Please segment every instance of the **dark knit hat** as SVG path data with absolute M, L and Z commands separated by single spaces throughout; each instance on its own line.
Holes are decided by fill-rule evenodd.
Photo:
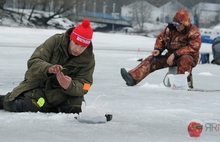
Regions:
M 75 27 L 70 35 L 70 38 L 76 43 L 83 46 L 88 46 L 90 43 L 92 38 L 93 32 L 93 31 L 90 25 L 90 21 L 88 19 L 84 19 L 81 24 Z

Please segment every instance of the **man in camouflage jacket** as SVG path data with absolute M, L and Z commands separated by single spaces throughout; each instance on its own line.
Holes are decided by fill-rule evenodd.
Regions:
M 190 81 L 191 71 L 192 73 L 192 68 L 196 66 L 198 62 L 199 58 L 199 52 L 201 45 L 201 37 L 200 32 L 197 27 L 190 22 L 190 17 L 188 12 L 184 9 L 180 9 L 175 15 L 172 22 L 168 24 L 164 31 L 161 32 L 157 38 L 154 46 L 154 50 L 152 51 L 152 55 L 143 60 L 139 65 L 127 72 L 123 67 L 121 70 L 121 74 L 123 78 L 128 86 L 133 86 L 137 84 L 148 75 L 156 70 L 168 67 L 177 66 L 177 74 L 183 74 L 187 71 L 190 73 L 188 77 L 188 81 Z M 167 51 L 163 56 L 162 53 L 165 49 Z

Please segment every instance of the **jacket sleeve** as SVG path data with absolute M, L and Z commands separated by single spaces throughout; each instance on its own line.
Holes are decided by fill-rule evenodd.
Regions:
M 57 45 L 56 40 L 57 37 L 54 35 L 45 41 L 44 43 L 37 47 L 31 56 L 27 63 L 27 65 L 28 69 L 26 73 L 26 77 L 28 76 L 30 78 L 40 80 L 44 79 L 49 76 L 47 76 L 47 71 L 52 64 L 49 63 L 49 62 L 54 51 L 53 51 L 56 45 Z
M 88 63 L 89 64 L 85 67 L 80 69 L 78 73 L 73 76 L 71 76 L 72 80 L 71 84 L 70 85 L 67 89 L 68 90 L 64 90 L 65 94 L 72 96 L 82 96 L 88 93 L 89 90 L 91 85 L 93 84 L 93 74 L 95 66 L 95 62 L 93 58 L 92 61 Z
M 155 50 L 159 50 L 161 54 L 165 49 L 166 45 L 165 46 L 166 40 L 165 42 L 166 38 L 165 37 L 166 33 L 170 32 L 169 31 L 168 27 L 166 28 L 165 29 L 165 30 L 160 33 L 156 39 L 156 41 L 154 47 Z

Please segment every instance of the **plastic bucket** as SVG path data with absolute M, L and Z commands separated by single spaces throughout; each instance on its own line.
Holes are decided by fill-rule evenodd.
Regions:
M 187 80 L 187 76 L 190 74 L 187 72 L 184 73 L 186 74 L 170 74 L 169 73 L 168 78 L 170 82 L 170 85 L 171 89 L 176 90 L 185 90 L 189 89 Z
M 177 67 L 176 66 L 174 67 L 169 67 L 168 71 L 168 75 L 171 74 L 177 74 Z M 167 87 L 171 87 L 171 85 L 168 77 L 167 82 Z

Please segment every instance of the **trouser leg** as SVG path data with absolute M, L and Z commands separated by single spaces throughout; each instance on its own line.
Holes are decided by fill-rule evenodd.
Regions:
M 41 110 L 40 106 L 38 105 L 36 101 L 32 99 L 27 96 L 20 96 L 22 97 L 18 97 L 14 102 L 15 103 L 11 103 L 11 105 L 13 108 L 15 112 L 37 112 Z
M 152 56 L 147 57 L 145 60 L 144 60 L 137 66 L 133 69 L 128 72 L 132 77 L 135 80 L 136 84 L 138 83 L 142 80 L 148 75 L 152 72 L 154 72 L 156 70 L 161 69 L 167 67 L 168 67 L 167 61 L 167 57 L 162 55 L 163 56 L 160 56 L 155 58 Z
M 9 101 L 9 97 L 11 93 L 12 92 L 8 92 L 5 96 L 3 100 L 3 106 L 4 110 L 14 112 L 14 110 L 11 106 L 11 103 L 15 101 Z
M 67 100 L 57 106 L 57 108 L 58 112 L 69 113 L 78 113 L 78 114 L 82 111 L 81 108 L 82 101 L 84 100 L 83 97 L 77 97 L 69 96 Z
M 193 58 L 189 55 L 184 55 L 180 57 L 177 61 L 177 65 L 178 69 L 177 73 L 180 74 L 184 74 L 186 71 L 190 73 L 189 74 L 187 78 L 189 88 L 193 88 L 193 83 L 192 70 L 194 66 L 195 68 L 196 64 Z
M 5 97 L 3 101 L 3 106 L 5 110 L 15 112 L 39 112 L 37 111 L 46 112 L 54 112 L 53 107 L 48 104 L 41 89 L 39 88 L 37 88 L 24 93 L 18 96 L 15 100 L 11 101 L 9 101 L 9 97 L 11 93 L 8 93 Z M 39 102 L 40 97 L 42 100 L 42 97 L 44 101 Z
M 33 100 L 27 96 L 21 95 L 14 100 L 13 101 L 9 101 L 9 99 L 10 93 L 8 93 L 5 97 L 3 103 L 4 109 L 8 111 L 17 112 L 29 112 L 27 111 L 35 112 L 40 111 L 40 107 L 37 105 L 36 100 L 34 103 L 34 100 Z
M 142 80 L 148 75 L 156 70 L 157 70 L 168 67 L 170 66 L 167 64 L 167 60 L 169 56 L 170 55 L 164 55 L 154 58 L 155 57 L 151 56 L 148 57 L 144 60 L 137 66 L 133 69 L 128 72 L 134 80 L 136 84 L 140 82 Z M 192 68 L 196 66 L 196 64 L 193 58 L 189 55 L 184 55 L 182 56 L 176 60 L 174 60 L 174 62 L 172 66 L 177 66 L 178 68 L 177 74 L 184 74 L 186 70 L 187 71 L 189 72 L 189 77 L 188 75 L 187 79 L 189 83 L 191 79 L 191 76 Z
M 177 74 L 184 74 L 186 71 L 190 73 L 189 74 L 187 78 L 188 82 L 192 81 L 191 80 L 192 74 L 192 68 L 196 66 L 196 64 L 193 58 L 189 55 L 184 55 L 180 57 L 177 61 L 177 68 L 178 66 Z

